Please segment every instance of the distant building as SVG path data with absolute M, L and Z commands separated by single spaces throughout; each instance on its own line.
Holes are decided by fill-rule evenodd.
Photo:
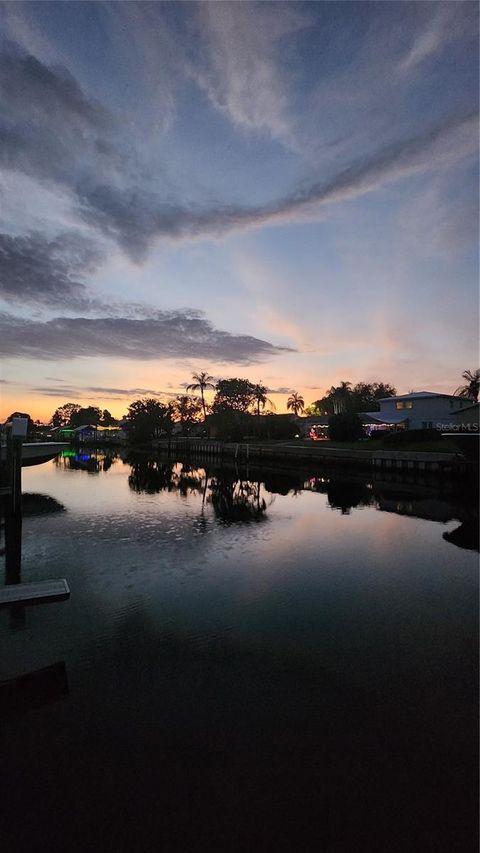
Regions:
M 96 441 L 101 443 L 116 442 L 124 442 L 126 439 L 126 432 L 119 426 L 106 426 L 87 424 L 76 427 L 58 427 L 50 429 L 50 435 L 60 440 L 71 441 L 75 441 L 80 443 Z
M 378 401 L 380 405 L 380 412 L 361 413 L 362 420 L 366 415 L 373 425 L 378 424 L 384 426 L 397 426 L 408 429 L 434 429 L 445 430 L 443 425 L 453 420 L 453 415 L 472 406 L 473 400 L 451 395 L 423 391 L 398 396 L 383 398 Z
M 459 431 L 457 424 L 463 424 L 466 431 L 478 432 L 479 412 L 479 404 L 470 399 L 463 398 L 453 395 L 440 394 L 433 392 L 420 391 L 409 394 L 379 399 L 380 411 L 357 413 L 364 427 L 366 436 L 376 432 L 409 429 L 437 429 L 443 432 L 452 431 Z M 329 416 L 309 416 L 295 418 L 301 436 L 316 440 L 328 438 L 328 426 Z
M 452 412 L 451 419 L 454 423 L 450 425 L 451 431 L 457 432 L 478 433 L 479 431 L 480 413 L 480 403 L 476 402 L 459 409 L 459 410 Z
M 299 416 L 291 415 L 290 417 L 292 421 L 294 421 L 298 428 L 298 433 L 301 438 L 310 438 L 314 440 L 328 439 L 328 424 L 329 416 Z

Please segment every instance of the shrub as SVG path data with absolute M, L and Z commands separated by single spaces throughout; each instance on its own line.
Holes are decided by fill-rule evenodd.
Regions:
M 385 446 L 394 447 L 400 445 L 412 443 L 425 443 L 437 440 L 441 438 L 441 433 L 435 429 L 416 429 L 414 430 L 403 430 L 386 435 L 383 442 Z
M 290 415 L 277 415 L 274 414 L 262 416 L 255 419 L 255 433 L 259 438 L 275 440 L 287 440 L 295 437 L 298 432 L 298 426 L 292 419 Z
M 333 415 L 329 419 L 329 438 L 334 441 L 354 441 L 359 439 L 365 437 L 363 427 L 360 419 L 356 414 L 345 412 Z

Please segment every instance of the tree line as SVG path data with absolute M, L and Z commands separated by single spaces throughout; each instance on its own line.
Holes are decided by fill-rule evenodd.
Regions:
M 290 438 L 295 435 L 297 428 L 288 415 L 276 415 L 274 402 L 268 397 L 269 389 L 262 383 L 254 383 L 246 378 L 238 377 L 216 380 L 205 371 L 192 374 L 192 381 L 186 387 L 186 393 L 164 401 L 151 397 L 136 400 L 129 405 L 127 414 L 121 422 L 132 442 L 137 443 L 171 434 L 174 424 L 179 424 L 181 434 L 188 434 L 193 426 L 209 418 L 209 425 L 216 435 L 233 440 L 246 434 L 251 434 L 258 438 Z M 332 387 L 321 400 L 316 401 L 306 408 L 304 399 L 299 392 L 292 390 L 287 400 L 287 410 L 296 416 L 301 414 L 326 415 L 348 411 L 359 411 L 377 408 L 379 397 L 395 394 L 395 388 L 385 383 L 359 383 L 354 386 L 349 382 L 343 382 L 337 387 Z M 83 425 L 108 426 L 118 424 L 109 411 L 92 405 L 83 407 L 76 403 L 66 403 L 54 412 L 51 422 L 53 427 L 78 427 Z M 212 403 L 207 404 L 205 397 L 207 391 L 215 391 Z
M 207 414 L 218 435 L 235 439 L 236 435 L 254 433 L 257 437 L 278 438 L 290 438 L 295 432 L 295 426 L 288 415 L 275 415 L 275 405 L 267 395 L 272 392 L 262 383 L 254 383 L 245 378 L 214 379 L 206 370 L 192 374 L 192 382 L 186 385 L 186 392 L 163 402 L 156 398 L 147 397 L 132 402 L 121 423 L 129 432 L 133 441 L 140 441 L 171 433 L 174 424 L 179 424 L 183 434 L 188 434 L 193 425 L 206 420 Z M 292 390 L 287 399 L 287 410 L 296 416 L 303 414 L 317 416 L 327 416 L 380 410 L 380 399 L 396 395 L 395 386 L 384 382 L 359 382 L 354 385 L 349 381 L 343 381 L 327 390 L 323 397 L 306 406 L 304 399 L 299 392 Z M 85 407 L 69 402 L 56 409 L 51 418 L 51 427 L 78 427 L 84 425 L 111 427 L 119 423 L 108 410 L 91 405 Z M 465 370 L 462 375 L 464 382 L 453 394 L 477 401 L 480 387 L 480 370 Z M 42 429 L 40 422 L 34 422 L 27 413 L 15 412 L 8 417 L 21 416 L 29 418 L 29 434 Z M 215 391 L 211 404 L 206 404 L 205 393 Z

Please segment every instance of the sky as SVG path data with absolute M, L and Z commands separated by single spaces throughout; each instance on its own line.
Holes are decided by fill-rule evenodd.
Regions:
M 284 411 L 289 391 L 300 391 L 308 405 L 341 381 L 383 381 L 395 385 L 399 394 L 418 389 L 450 394 L 461 382 L 461 372 L 478 367 L 478 5 L 470 2 L 155 2 L 0 2 L 0 421 L 17 409 L 47 423 L 56 407 L 67 402 L 100 406 L 120 418 L 133 400 L 147 396 L 169 397 L 184 393 L 193 373 L 204 369 L 215 378 L 242 377 L 265 384 L 279 412 Z

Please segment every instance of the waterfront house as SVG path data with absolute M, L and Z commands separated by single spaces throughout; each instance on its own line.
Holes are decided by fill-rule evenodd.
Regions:
M 452 395 L 422 391 L 396 396 L 383 398 L 378 401 L 380 405 L 380 412 L 361 413 L 362 418 L 367 415 L 372 425 L 387 426 L 396 426 L 408 429 L 442 429 L 444 424 L 452 420 L 452 415 L 472 406 L 473 400 Z
M 476 402 L 452 412 L 450 427 L 452 431 L 458 432 L 479 433 L 480 414 L 480 403 Z

